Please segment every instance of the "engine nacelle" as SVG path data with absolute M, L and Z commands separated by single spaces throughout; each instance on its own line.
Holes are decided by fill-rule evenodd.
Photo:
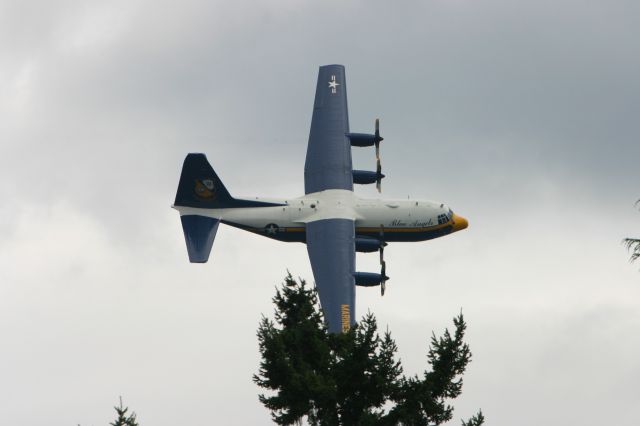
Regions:
M 374 252 L 379 250 L 382 244 L 379 240 L 374 238 L 368 237 L 360 237 L 356 236 L 355 241 L 355 247 L 357 252 Z
M 357 170 L 352 170 L 353 178 L 353 183 L 358 184 L 371 184 L 376 183 L 378 176 L 376 172 L 371 171 Z
M 350 140 L 351 146 L 363 147 L 372 146 L 375 144 L 377 138 L 375 134 L 355 133 L 347 133 L 346 135 Z
M 354 275 L 356 285 L 359 286 L 371 287 L 380 285 L 384 279 L 389 277 L 383 277 L 383 275 L 378 273 L 362 272 L 356 272 L 352 275 Z

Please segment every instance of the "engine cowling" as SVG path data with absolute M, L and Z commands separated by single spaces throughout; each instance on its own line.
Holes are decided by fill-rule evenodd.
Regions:
M 351 146 L 363 147 L 372 146 L 375 144 L 377 137 L 375 134 L 355 133 L 347 133 L 346 135 L 350 140 Z
M 383 179 L 385 176 L 384 174 L 372 171 L 356 170 L 352 170 L 353 179 L 353 183 L 358 184 L 370 184 L 377 183 L 379 179 Z
M 376 172 L 371 171 L 357 170 L 352 170 L 353 178 L 353 182 L 356 184 L 372 184 L 376 182 L 378 177 Z
M 371 287 L 380 285 L 384 281 L 385 281 L 389 278 L 378 273 L 362 272 L 354 272 L 355 284 L 358 286 Z
M 381 246 L 381 243 L 379 239 L 368 237 L 358 237 L 358 235 L 355 239 L 355 247 L 357 252 L 374 252 L 379 250 Z

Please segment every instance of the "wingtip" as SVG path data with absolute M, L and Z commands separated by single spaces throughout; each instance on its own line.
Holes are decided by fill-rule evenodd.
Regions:
M 322 65 L 321 64 L 320 69 L 334 67 L 339 67 L 344 69 L 345 67 L 344 65 L 340 64 L 325 64 L 327 65 Z

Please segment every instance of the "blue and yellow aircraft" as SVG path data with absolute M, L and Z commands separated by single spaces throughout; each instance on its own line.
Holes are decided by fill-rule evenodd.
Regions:
M 465 229 L 468 225 L 467 220 L 457 215 L 444 203 L 421 200 L 362 199 L 353 193 L 353 184 L 376 184 L 379 192 L 382 178 L 379 151 L 381 138 L 377 119 L 374 134 L 351 133 L 349 128 L 345 73 L 343 65 L 320 66 L 318 77 L 304 172 L 305 195 L 294 199 L 267 200 L 259 199 L 240 199 L 232 197 L 202 153 L 190 153 L 185 159 L 174 204 L 180 215 L 190 262 L 200 263 L 207 262 L 220 222 L 280 241 L 306 243 L 307 249 L 326 322 L 330 332 L 347 331 L 355 321 L 355 286 L 380 286 L 383 296 L 387 279 L 383 248 L 390 242 L 412 242 L 432 239 Z M 376 146 L 377 171 L 352 170 L 351 146 L 362 147 Z M 381 273 L 355 272 L 355 252 L 376 252 L 380 253 Z

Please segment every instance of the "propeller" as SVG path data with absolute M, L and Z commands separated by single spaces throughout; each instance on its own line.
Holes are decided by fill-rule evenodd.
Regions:
M 384 249 L 387 245 L 387 244 L 384 240 L 384 225 L 381 224 L 380 227 L 379 238 L 380 246 L 379 250 L 380 258 L 381 265 L 384 261 Z
M 381 193 L 381 184 L 382 180 L 385 176 L 381 171 L 381 163 L 379 158 L 377 159 L 376 176 L 376 188 L 379 193 Z
M 380 243 L 380 247 L 379 251 L 380 255 L 381 273 L 381 296 L 384 296 L 385 291 L 386 287 L 386 281 L 390 278 L 386 276 L 386 263 L 384 260 L 384 247 L 388 244 L 384 240 L 384 227 L 382 224 L 380 227 L 379 239 Z
M 376 150 L 376 157 L 379 161 L 380 156 L 379 153 L 380 142 L 384 140 L 385 139 L 380 136 L 379 125 L 379 120 L 378 117 L 375 121 L 375 137 L 374 142 Z
M 381 192 L 381 180 L 386 176 L 382 174 L 381 170 L 382 170 L 381 166 L 380 155 L 380 142 L 385 139 L 380 136 L 379 123 L 378 117 L 375 121 L 375 134 L 374 141 L 376 152 L 377 165 L 376 172 L 376 187 L 379 193 Z
M 381 288 L 381 296 L 384 296 L 386 287 L 386 281 L 390 278 L 386 276 L 386 262 L 383 261 L 381 265 L 381 284 L 380 282 Z

